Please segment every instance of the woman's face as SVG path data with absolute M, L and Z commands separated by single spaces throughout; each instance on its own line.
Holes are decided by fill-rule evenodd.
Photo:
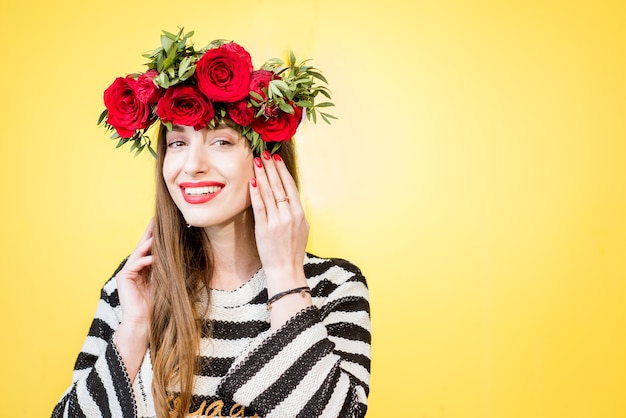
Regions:
M 174 125 L 172 130 L 165 133 L 166 151 L 163 164 L 163 177 L 172 198 L 188 224 L 198 227 L 209 227 L 226 225 L 250 206 L 249 182 L 253 175 L 253 156 L 247 140 L 240 137 L 238 131 L 223 124 L 212 130 L 207 128 L 197 131 L 192 127 Z

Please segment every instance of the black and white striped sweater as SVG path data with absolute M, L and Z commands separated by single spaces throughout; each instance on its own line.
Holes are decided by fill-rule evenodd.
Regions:
M 233 292 L 212 290 L 210 315 L 213 320 L 212 337 L 201 339 L 198 374 L 195 378 L 193 403 L 189 413 L 189 417 L 305 417 L 363 417 L 366 413 L 370 371 L 370 338 L 369 296 L 365 280 L 359 269 L 345 260 L 319 258 L 308 253 L 303 267 L 312 292 L 313 307 L 303 310 L 275 333 L 271 333 L 269 314 L 266 308 L 267 294 L 263 269 L 259 270 L 251 280 Z M 103 287 L 95 317 L 74 368 L 73 382 L 53 411 L 52 417 L 155 417 L 151 389 L 152 370 L 148 351 L 132 386 L 113 342 L 113 335 L 122 319 L 115 279 L 110 279 Z

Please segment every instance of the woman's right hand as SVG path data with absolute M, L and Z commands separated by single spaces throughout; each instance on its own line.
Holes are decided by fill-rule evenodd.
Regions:
M 122 312 L 122 321 L 115 334 L 115 343 L 132 382 L 138 371 L 146 351 L 148 343 L 151 304 L 150 277 L 153 258 L 151 251 L 153 238 L 154 218 L 148 225 L 136 248 L 128 258 L 124 266 L 115 276 L 117 283 L 118 295 Z
M 154 219 L 152 219 L 146 229 L 137 246 L 126 262 L 123 268 L 117 273 L 116 277 L 119 298 L 122 311 L 122 323 L 130 322 L 134 325 L 148 325 L 150 317 L 150 276 L 153 259 L 151 252 L 153 238 L 152 235 L 154 224 Z

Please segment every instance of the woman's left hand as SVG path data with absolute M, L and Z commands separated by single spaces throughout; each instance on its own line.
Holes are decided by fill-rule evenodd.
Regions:
M 288 286 L 303 286 L 303 264 L 309 232 L 309 228 L 294 180 L 280 156 L 276 153 L 272 158 L 266 150 L 261 156 L 254 159 L 254 169 L 256 178 L 250 181 L 250 192 L 252 205 L 255 218 L 255 232 L 257 247 L 266 276 L 269 282 L 274 276 L 283 283 L 276 291 L 281 291 L 291 288 Z M 272 290 L 268 282 L 268 292 Z

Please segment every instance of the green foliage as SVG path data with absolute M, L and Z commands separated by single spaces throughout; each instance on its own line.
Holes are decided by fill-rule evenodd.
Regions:
M 263 95 L 250 91 L 248 98 L 248 106 L 254 107 L 254 118 L 266 117 L 277 109 L 286 113 L 295 114 L 294 105 L 302 108 L 308 120 L 316 122 L 318 114 L 327 124 L 336 117 L 326 112 L 326 108 L 334 106 L 331 101 L 331 92 L 324 84 L 328 83 L 321 71 L 308 64 L 309 59 L 297 64 L 295 54 L 290 50 L 288 64 L 279 58 L 268 59 L 260 68 L 272 71 L 276 76 L 263 91 Z M 184 28 L 180 28 L 175 34 L 164 30 L 160 37 L 160 46 L 151 52 L 142 55 L 149 60 L 145 65 L 151 70 L 155 70 L 159 73 L 154 79 L 155 84 L 164 89 L 170 88 L 185 81 L 194 82 L 192 78 L 195 73 L 197 62 L 207 50 L 219 47 L 231 41 L 218 39 L 197 51 L 190 39 L 195 32 L 184 33 Z M 130 151 L 137 155 L 145 149 L 156 156 L 147 132 L 159 120 L 153 105 L 151 119 L 154 121 L 149 129 L 137 130 L 131 138 L 120 138 L 115 129 L 107 123 L 108 111 L 105 109 L 98 118 L 98 125 L 103 125 L 107 131 L 112 133 L 111 138 L 118 141 L 117 148 L 131 142 Z M 270 147 L 251 126 L 239 127 L 240 134 L 249 140 L 254 153 L 259 154 Z M 215 116 L 208 126 L 214 129 L 227 115 L 226 104 L 214 102 Z M 280 147 L 280 143 L 272 143 L 271 148 L 273 153 Z M 138 78 L 141 74 L 134 74 L 133 78 Z M 171 124 L 167 123 L 166 127 L 171 130 Z M 321 102 L 319 95 L 323 96 Z
M 184 28 L 180 28 L 177 35 L 163 30 L 161 37 L 161 46 L 150 52 L 142 55 L 150 60 L 146 65 L 150 69 L 158 70 L 159 74 L 155 79 L 155 83 L 162 88 L 168 88 L 188 79 L 193 76 L 195 69 L 195 64 L 202 55 L 203 51 L 196 51 L 192 43 L 187 44 L 189 39 L 194 33 L 193 31 L 184 34 Z
M 273 58 L 265 62 L 261 68 L 265 70 L 271 71 L 280 76 L 280 80 L 271 80 L 266 93 L 268 100 L 264 102 L 262 97 L 252 93 L 252 105 L 258 108 L 277 106 L 284 112 L 293 113 L 293 103 L 305 110 L 307 119 L 316 122 L 318 112 L 326 123 L 330 124 L 330 119 L 338 119 L 327 112 L 323 112 L 318 109 L 335 106 L 332 102 L 326 101 L 316 104 L 318 93 L 330 101 L 331 97 L 330 91 L 326 86 L 316 84 L 316 79 L 327 84 L 327 80 L 323 75 L 320 70 L 307 64 L 308 60 L 303 61 L 297 66 L 295 54 L 290 50 L 288 65 L 278 58 Z

